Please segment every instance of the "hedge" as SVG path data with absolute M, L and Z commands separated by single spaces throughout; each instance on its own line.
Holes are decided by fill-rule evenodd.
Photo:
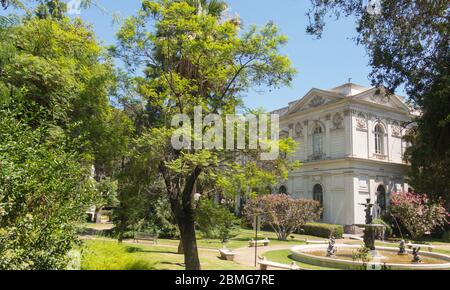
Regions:
M 308 235 L 325 238 L 330 238 L 328 237 L 333 236 L 337 239 L 341 239 L 342 238 L 344 233 L 344 229 L 343 226 L 339 225 L 328 224 L 318 223 L 307 223 L 302 227 L 303 233 L 303 234 Z
M 445 230 L 442 236 L 443 241 L 446 242 L 450 242 L 450 230 L 446 230 L 446 232 Z

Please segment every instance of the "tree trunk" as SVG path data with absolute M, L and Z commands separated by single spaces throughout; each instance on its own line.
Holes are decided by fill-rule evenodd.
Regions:
M 168 187 L 168 191 L 170 198 L 172 212 L 173 212 L 180 231 L 181 240 L 180 243 L 183 249 L 185 260 L 186 270 L 201 270 L 201 267 L 198 252 L 195 229 L 195 215 L 194 190 L 196 181 L 201 172 L 201 168 L 197 168 L 187 177 L 185 185 L 180 196 L 179 192 L 171 192 Z
M 120 218 L 118 227 L 119 233 L 118 238 L 118 242 L 121 243 L 123 242 L 124 236 L 126 229 L 126 222 L 127 224 L 126 218 L 123 212 L 120 213 Z M 121 210 L 123 210 L 122 208 Z
M 178 246 L 178 254 L 183 255 L 184 255 L 184 253 L 183 242 L 181 238 Z
M 184 219 L 180 219 L 180 225 L 181 240 L 180 244 L 182 245 L 184 253 L 185 259 L 186 270 L 201 270 L 201 267 L 199 258 L 196 238 L 195 233 L 195 227 L 194 220 L 187 217 Z

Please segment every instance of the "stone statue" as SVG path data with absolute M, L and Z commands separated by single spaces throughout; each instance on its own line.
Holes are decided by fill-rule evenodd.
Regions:
M 366 207 L 365 211 L 366 215 L 366 223 L 367 225 L 372 224 L 373 220 L 372 212 L 372 208 L 374 205 L 375 204 L 371 204 L 371 199 L 366 199 L 367 203 L 366 204 L 362 204 Z
M 420 255 L 419 255 L 421 248 L 419 247 L 415 248 L 413 248 L 413 258 L 412 263 L 422 263 L 422 259 Z
M 368 225 L 372 224 L 373 220 L 372 209 L 374 206 L 375 205 L 371 203 L 371 199 L 369 197 L 367 200 L 366 198 L 366 202 L 367 203 L 359 204 L 365 207 L 365 211 L 364 209 L 365 215 L 365 224 Z
M 335 245 L 336 243 L 335 237 L 333 236 L 331 236 L 329 240 L 329 243 L 327 251 L 327 257 L 334 257 L 336 253 L 337 250 Z
M 406 244 L 404 240 L 402 240 L 399 245 L 399 250 L 398 255 L 407 255 L 406 248 Z

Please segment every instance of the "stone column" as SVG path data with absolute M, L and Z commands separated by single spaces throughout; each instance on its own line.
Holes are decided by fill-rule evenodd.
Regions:
M 293 138 L 294 140 L 294 124 L 289 124 L 288 126 L 289 130 L 288 128 L 289 133 L 289 137 Z
M 354 172 L 352 171 L 343 171 L 344 181 L 345 203 L 346 207 L 345 214 L 344 218 L 346 225 L 352 225 L 358 223 L 356 205 L 358 201 L 357 199 L 357 195 L 355 187 Z
M 385 147 L 385 151 L 384 151 L 387 157 L 387 161 L 391 161 L 390 147 L 391 135 L 391 120 L 387 120 L 386 123 L 386 128 L 387 126 L 385 140 L 386 140 L 386 144 L 384 145 Z
M 325 135 L 324 146 L 325 152 L 324 152 L 327 158 L 331 158 L 331 125 L 332 127 L 331 120 L 331 116 L 329 113 L 326 117 L 325 127 L 326 126 L 325 131 L 326 129 Z
M 353 116 L 352 111 L 349 109 L 344 112 L 344 120 L 345 140 L 345 156 L 348 157 L 352 157 L 353 155 L 353 122 L 352 120 Z
M 356 135 L 355 130 L 355 121 L 356 111 L 352 110 L 351 109 L 349 119 L 350 117 L 350 138 L 351 136 L 350 143 L 350 151 L 351 157 L 353 157 L 355 153 L 354 152 L 354 145 L 355 147 L 354 139 L 354 135 Z
M 295 140 L 294 125 L 295 124 L 289 124 L 288 127 L 289 137 Z M 291 162 L 293 162 L 295 160 L 295 156 L 290 156 L 292 157 L 289 157 Z
M 374 137 L 373 124 L 373 115 L 370 115 L 370 113 L 367 117 L 367 133 L 368 155 L 368 159 L 373 159 L 373 158 L 375 151 Z
M 305 155 L 305 160 L 308 160 L 309 156 L 309 137 L 309 125 L 308 127 L 309 122 L 308 121 L 304 121 L 303 126 L 304 124 L 304 131 L 303 133 L 304 137 Z

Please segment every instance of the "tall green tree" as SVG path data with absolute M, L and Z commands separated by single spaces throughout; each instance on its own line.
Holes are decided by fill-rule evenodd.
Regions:
M 264 85 L 275 87 L 289 84 L 294 73 L 288 58 L 279 54 L 278 50 L 286 41 L 286 37 L 279 35 L 275 25 L 270 23 L 261 29 L 254 27 L 243 33 L 237 19 L 228 19 L 202 12 L 185 1 L 143 1 L 142 7 L 137 16 L 127 19 L 118 34 L 119 43 L 114 50 L 133 70 L 145 65 L 145 77 L 135 78 L 139 95 L 159 111 L 160 124 L 143 132 L 140 143 L 146 147 L 145 160 L 149 173 L 154 174 L 163 180 L 167 196 L 180 231 L 185 257 L 186 270 L 196 270 L 200 268 L 194 224 L 195 220 L 196 202 L 194 196 L 196 183 L 200 176 L 222 169 L 231 168 L 236 161 L 219 148 L 211 150 L 175 149 L 170 142 L 175 129 L 171 127 L 172 118 L 177 114 L 187 114 L 193 118 L 195 105 L 202 107 L 204 114 L 215 113 L 235 113 L 237 106 L 241 104 L 240 95 L 253 86 Z
M 7 29 L 2 36 L 2 48 L 10 54 L 0 71 L 0 80 L 4 80 L 7 85 L 23 90 L 27 101 L 22 104 L 24 114 L 40 112 L 42 114 L 32 114 L 36 117 L 27 121 L 34 126 L 38 126 L 43 120 L 50 121 L 75 138 L 82 137 L 85 142 L 77 149 L 81 152 L 93 154 L 98 179 L 113 174 L 119 165 L 121 153 L 128 148 L 127 139 L 133 129 L 125 113 L 111 106 L 109 96 L 115 85 L 114 69 L 111 61 L 101 46 L 99 46 L 92 31 L 86 28 L 80 20 L 71 21 L 66 18 L 60 20 L 32 18 L 34 19 L 24 20 L 24 24 Z
M 373 70 L 370 76 L 376 86 L 384 85 L 392 94 L 399 86 L 404 86 L 414 107 L 422 112 L 414 121 L 415 125 L 406 138 L 413 145 L 406 151 L 406 160 L 411 163 L 409 183 L 418 191 L 431 194 L 433 196 L 442 196 L 450 200 L 450 174 L 448 169 L 450 165 L 450 84 L 449 70 L 450 58 L 449 50 L 450 16 L 450 2 L 443 0 L 432 1 L 418 0 L 385 0 L 379 1 L 341 0 L 330 1 L 322 0 L 311 0 L 312 8 L 309 14 L 311 22 L 307 30 L 312 34 L 320 37 L 325 25 L 325 17 L 330 14 L 356 17 L 357 42 L 367 48 Z
M 83 221 L 87 208 L 97 200 L 96 184 L 90 177 L 91 173 L 89 157 L 69 148 L 68 144 L 75 145 L 73 140 L 54 128 L 50 123 L 43 124 L 38 128 L 33 128 L 25 123 L 18 120 L 21 113 L 11 107 L 5 96 L 9 97 L 20 98 L 20 90 L 12 93 L 7 89 L 0 92 L 3 101 L 0 107 L 0 269 L 7 270 L 38 270 L 65 269 L 69 259 L 68 252 L 78 245 L 77 224 Z
M 131 124 L 124 112 L 111 107 L 108 96 L 115 83 L 112 64 L 90 30 L 79 20 L 27 17 L 20 22 L 0 29 L 0 120 L 2 124 L 0 146 L 1 161 L 0 228 L 2 243 L 0 256 L 6 258 L 0 262 L 2 268 L 56 269 L 64 268 L 67 253 L 77 241 L 75 227 L 89 206 L 104 203 L 103 197 L 110 198 L 115 188 L 114 175 L 120 168 L 121 155 L 127 150 L 128 135 L 132 132 Z M 93 164 L 96 169 L 92 176 Z

